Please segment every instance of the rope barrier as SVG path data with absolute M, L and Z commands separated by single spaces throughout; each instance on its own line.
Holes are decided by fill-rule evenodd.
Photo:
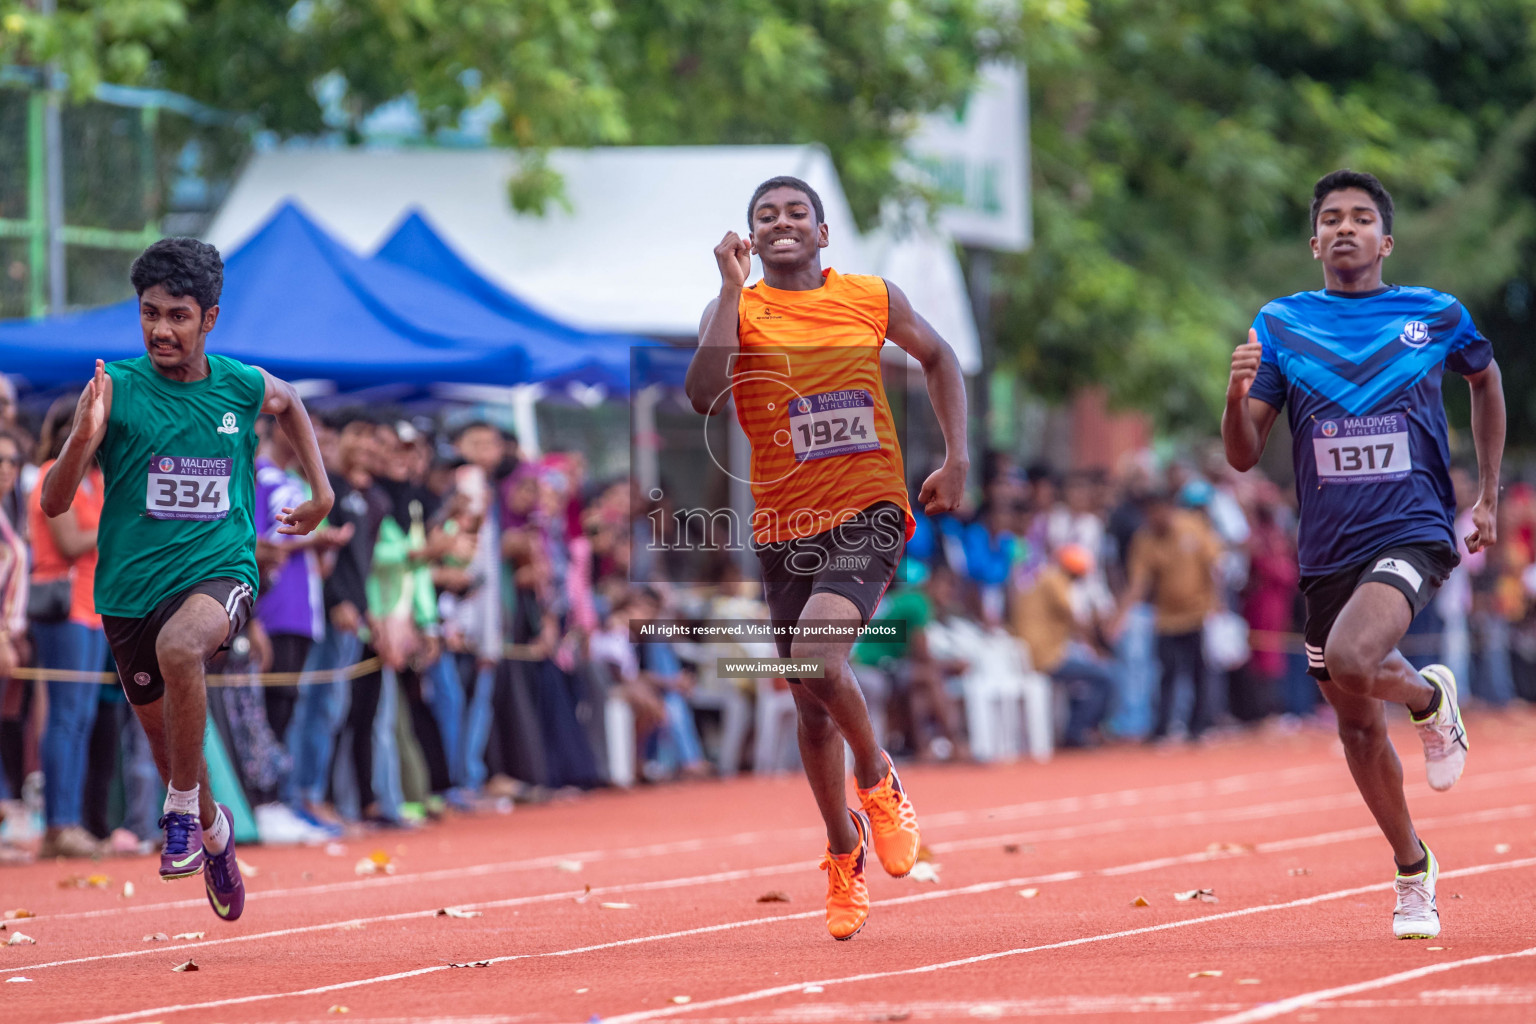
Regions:
M 309 681 L 334 681 L 338 679 L 353 680 L 381 670 L 382 662 L 378 657 L 372 657 L 343 668 L 276 673 L 208 673 L 204 678 L 207 686 L 287 686 Z M 23 681 L 45 681 L 75 683 L 117 684 L 118 680 L 116 673 L 29 667 L 15 669 L 8 678 Z M 502 655 L 506 660 L 524 661 L 544 660 L 545 654 L 539 646 L 525 644 L 506 644 Z
M 378 657 L 372 657 L 343 668 L 279 673 L 209 673 L 205 678 L 207 686 L 287 686 L 309 681 L 353 680 L 380 670 L 382 663 Z M 14 670 L 9 677 L 16 680 L 116 684 L 118 679 L 115 673 L 29 667 Z M 1254 629 L 1249 631 L 1249 647 L 1253 652 L 1305 653 L 1304 638 L 1300 633 Z M 1396 647 L 1406 655 L 1435 655 L 1441 651 L 1442 633 L 1406 635 Z M 548 656 L 541 646 L 528 644 L 505 644 L 503 651 L 503 659 L 517 661 L 541 661 Z

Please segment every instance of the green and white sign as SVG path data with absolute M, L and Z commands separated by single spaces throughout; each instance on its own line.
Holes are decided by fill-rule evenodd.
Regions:
M 938 187 L 944 200 L 938 220 L 954 239 L 964 245 L 1006 251 L 1022 251 L 1030 247 L 1032 235 L 1029 201 L 1028 98 L 1023 65 L 997 63 L 983 67 L 976 89 L 960 110 L 941 112 L 925 118 L 908 143 L 908 155 L 916 170 Z

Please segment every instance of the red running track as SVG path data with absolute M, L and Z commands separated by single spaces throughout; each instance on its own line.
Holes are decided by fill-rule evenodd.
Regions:
M 1263 734 L 1178 751 L 1128 748 L 1064 756 L 1047 765 L 909 768 L 905 773 L 939 877 L 936 883 L 871 876 L 873 915 L 856 940 L 837 944 L 823 928 L 819 828 L 810 796 L 797 776 L 620 792 L 344 844 L 346 850 L 249 848 L 241 858 L 257 868 L 243 919 L 230 926 L 212 916 L 197 881 L 159 883 L 153 858 L 102 862 L 108 888 L 59 889 L 58 880 L 94 869 L 61 862 L 0 871 L 0 908 L 25 907 L 39 916 L 8 924 L 37 943 L 0 948 L 0 1021 L 94 1024 L 244 1024 L 282 1021 L 627 1022 L 1068 1021 L 1242 1022 L 1264 1020 L 1398 1023 L 1408 1011 L 1431 1009 L 1437 1023 L 1536 1021 L 1536 938 L 1530 911 L 1536 878 L 1536 712 L 1468 715 L 1474 750 L 1467 775 L 1449 795 L 1427 790 L 1417 738 L 1403 721 L 1395 728 L 1416 820 L 1442 863 L 1440 940 L 1408 943 L 1391 939 L 1391 854 L 1356 796 L 1333 736 Z M 354 865 L 377 848 L 391 855 L 396 874 L 359 878 Z M 1175 901 L 1175 891 L 1212 888 L 1220 902 Z M 143 942 L 155 933 L 205 932 L 202 939 Z M 480 913 L 469 918 L 435 916 L 447 906 Z M 171 966 L 191 958 L 197 973 L 172 973 Z M 771 890 L 791 901 L 758 903 Z

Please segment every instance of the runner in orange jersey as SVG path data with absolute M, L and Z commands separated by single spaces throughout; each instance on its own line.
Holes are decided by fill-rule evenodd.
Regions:
M 920 362 L 947 447 L 946 461 L 923 483 L 918 497 L 930 515 L 955 509 L 961 501 L 968 466 L 964 383 L 952 349 L 912 307 L 900 289 L 876 276 L 841 275 L 820 265 L 820 250 L 829 243 L 822 202 L 811 186 L 793 177 L 775 177 L 756 188 L 748 207 L 749 239 L 728 231 L 714 251 L 722 278 L 721 293 L 702 314 L 699 347 L 687 373 L 686 390 L 694 409 L 709 416 L 720 412 L 730 396 L 752 449 L 753 540 L 762 568 L 767 602 L 775 625 L 796 623 L 803 633 L 777 637 L 780 656 L 822 662 L 823 676 L 790 678 L 799 716 L 799 745 L 807 777 L 827 828 L 828 929 L 836 939 L 852 938 L 868 918 L 869 897 L 862 871 L 870 844 L 889 875 L 904 877 L 916 862 L 920 840 L 915 811 L 875 733 L 848 660 L 853 636 L 815 634 L 816 627 L 867 625 L 895 572 L 912 527 L 899 446 L 881 381 L 880 349 L 888 338 Z M 843 741 L 850 747 L 862 811 L 847 807 Z M 753 254 L 761 257 L 764 278 L 747 287 Z

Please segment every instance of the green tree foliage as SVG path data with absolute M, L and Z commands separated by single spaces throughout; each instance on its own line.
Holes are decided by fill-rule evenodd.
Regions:
M 1461 295 L 1495 341 L 1503 364 L 1529 362 L 1516 338 L 1495 333 L 1513 326 L 1528 337 L 1530 312 L 1505 302 L 1532 278 L 1532 135 L 1536 120 L 1536 1 L 1522 0 L 1096 0 L 1089 5 L 1089 30 L 1077 46 L 1031 51 L 1036 238 L 1034 251 L 1003 262 L 1002 356 L 1045 396 L 1062 396 L 1085 383 L 1107 383 L 1118 402 L 1156 411 L 1165 425 L 1210 431 L 1224 390 L 1226 359 L 1261 303 L 1274 296 L 1321 285 L 1306 247 L 1311 184 L 1341 165 L 1373 171 L 1391 188 L 1400 210 L 1387 280 L 1438 287 Z
M 464 110 L 492 100 L 503 114 L 494 127 L 496 141 L 524 147 L 533 154 L 512 193 L 521 206 L 534 206 L 558 191 L 558 181 L 536 157 L 545 147 L 569 145 L 823 142 L 833 153 L 860 219 L 872 219 L 882 198 L 899 188 L 893 166 L 915 115 L 962 100 L 982 59 L 1017 52 L 1026 33 L 1075 26 L 1081 0 L 734 0 L 172 0 L 61 0 L 61 14 L 45 20 L 14 0 L 0 0 L 23 28 L 0 43 L 0 59 L 59 58 L 85 87 L 102 77 L 163 85 L 220 108 L 253 113 L 279 133 L 308 133 L 327 127 L 354 133 L 367 114 L 402 95 L 413 95 L 429 129 L 452 124 Z M 340 99 L 317 102 L 318 82 L 328 82 Z

